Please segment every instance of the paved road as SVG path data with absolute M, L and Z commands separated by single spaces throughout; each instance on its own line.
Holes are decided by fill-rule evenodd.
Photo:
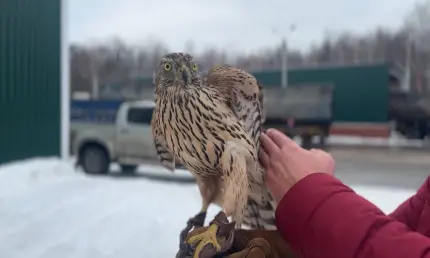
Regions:
M 336 162 L 336 175 L 343 181 L 348 184 L 362 184 L 378 186 L 380 185 L 404 188 L 416 188 L 420 186 L 425 178 L 430 174 L 430 150 L 414 148 L 389 148 L 385 147 L 381 148 L 369 147 L 345 146 L 341 147 L 332 147 L 328 150 L 333 156 Z M 153 173 L 144 175 L 155 179 L 159 178 L 163 179 L 166 174 L 168 175 L 167 181 L 171 178 L 169 173 Z M 182 181 L 189 181 L 191 177 L 185 176 Z M 151 161 L 151 164 L 158 164 L 158 161 Z
M 330 150 L 336 161 L 336 175 L 343 181 L 348 184 L 358 184 L 390 186 L 404 188 L 416 188 L 420 186 L 425 178 L 430 174 L 430 152 L 422 151 L 416 151 L 401 149 L 380 149 L 364 148 L 360 149 L 352 148 L 338 148 Z

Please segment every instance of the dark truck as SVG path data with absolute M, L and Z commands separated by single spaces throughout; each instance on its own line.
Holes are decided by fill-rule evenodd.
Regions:
M 290 85 L 285 89 L 278 87 L 264 87 L 264 104 L 266 111 L 266 118 L 263 124 L 263 128 L 276 128 L 291 137 L 300 136 L 303 148 L 309 148 L 313 147 L 313 137 L 319 138 L 319 148 L 325 148 L 326 140 L 329 134 L 332 122 L 333 96 L 334 85 L 325 84 L 302 84 L 300 85 Z
M 422 140 L 430 136 L 430 94 L 422 94 L 410 92 L 404 92 L 397 90 L 393 90 L 390 92 L 390 96 L 389 119 L 395 122 L 395 130 L 400 133 L 405 137 L 409 139 L 418 139 Z

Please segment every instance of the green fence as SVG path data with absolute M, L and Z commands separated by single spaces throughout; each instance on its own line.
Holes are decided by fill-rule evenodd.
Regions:
M 1 0 L 0 5 L 0 163 L 37 156 L 58 156 L 60 152 L 60 88 L 61 76 L 60 57 L 61 43 L 60 38 L 61 32 L 60 11 L 61 5 L 59 0 L 40 0 L 36 1 L 24 0 Z

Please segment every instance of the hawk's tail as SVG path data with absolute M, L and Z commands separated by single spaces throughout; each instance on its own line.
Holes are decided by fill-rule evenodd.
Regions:
M 247 208 L 245 212 L 243 224 L 253 229 L 265 229 L 272 230 L 276 229 L 275 222 L 275 204 L 272 202 L 267 202 L 264 204 L 260 204 L 250 198 L 248 200 Z
M 276 205 L 272 197 L 263 181 L 263 185 L 253 182 L 251 185 L 250 193 L 248 197 L 247 206 L 244 217 L 244 224 L 252 229 L 276 229 L 275 222 L 275 213 Z

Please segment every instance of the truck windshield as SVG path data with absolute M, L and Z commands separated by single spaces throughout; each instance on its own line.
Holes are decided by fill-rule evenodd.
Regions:
M 153 108 L 148 108 L 132 107 L 134 108 L 130 108 L 127 115 L 127 121 L 128 123 L 139 124 L 145 124 L 149 125 L 151 122 L 153 110 Z

